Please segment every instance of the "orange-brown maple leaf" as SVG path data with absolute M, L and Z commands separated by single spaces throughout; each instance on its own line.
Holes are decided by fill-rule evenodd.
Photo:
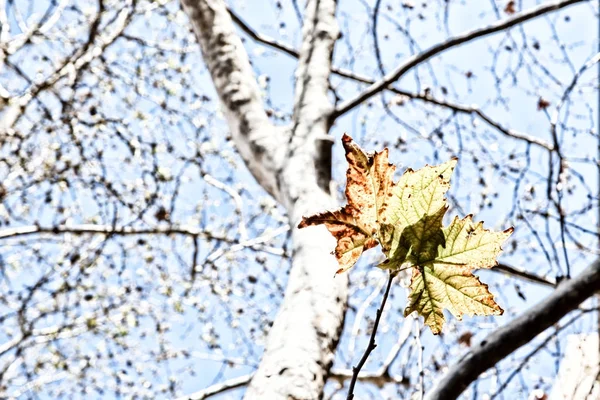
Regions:
M 387 201 L 394 186 L 392 178 L 396 167 L 389 163 L 387 147 L 382 152 L 366 153 L 345 133 L 342 140 L 349 166 L 347 172 L 347 184 L 345 192 L 348 201 L 347 205 L 336 211 L 329 211 L 303 218 L 298 227 L 303 228 L 316 225 L 324 224 L 337 241 L 334 253 L 340 266 L 338 273 L 346 271 L 356 263 L 363 251 L 370 249 L 378 244 L 375 235 L 379 230 L 380 224 L 385 222 L 385 211 L 387 207 Z

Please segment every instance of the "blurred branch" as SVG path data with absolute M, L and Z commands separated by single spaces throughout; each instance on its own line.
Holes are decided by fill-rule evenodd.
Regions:
M 30 393 L 39 391 L 40 388 L 46 385 L 60 381 L 69 377 L 69 374 L 66 372 L 60 372 L 56 374 L 43 375 L 22 385 L 19 389 L 11 394 L 10 398 L 18 398 Z M 3 398 L 8 397 L 6 392 L 0 391 L 0 395 Z
M 508 385 L 523 369 L 539 351 L 546 348 L 547 345 L 553 340 L 557 340 L 557 337 L 560 332 L 571 325 L 582 316 L 589 312 L 593 312 L 595 310 L 585 310 L 570 319 L 554 330 L 540 343 L 531 350 L 511 372 L 509 376 L 502 382 L 492 395 L 490 400 L 492 400 L 505 390 Z
M 203 174 L 202 176 L 205 181 L 210 185 L 214 187 L 227 193 L 233 200 L 236 208 L 236 212 L 239 214 L 240 220 L 238 227 L 240 236 L 242 240 L 247 239 L 248 234 L 246 229 L 242 198 L 241 198 L 240 194 L 231 187 L 225 184 L 212 176 L 208 174 Z
M 386 285 L 387 278 L 382 276 L 374 289 L 367 297 L 362 303 L 356 312 L 352 329 L 348 345 L 351 357 L 354 355 L 356 340 L 359 336 L 359 332 L 361 324 L 364 320 L 363 319 L 364 315 L 373 302 L 379 295 L 381 291 Z
M 189 395 L 179 397 L 175 400 L 204 400 L 212 396 L 220 394 L 230 390 L 246 386 L 250 381 L 254 375 L 254 373 L 249 374 L 223 381 Z M 361 372 L 358 376 L 358 380 L 365 383 L 371 383 L 381 388 L 386 384 L 392 383 L 405 385 L 408 382 L 403 378 L 390 375 L 388 368 L 372 372 L 368 371 Z M 341 383 L 352 378 L 353 372 L 348 369 L 331 370 L 331 372 L 328 377 Z
M 386 384 L 395 383 L 393 384 L 408 385 L 409 381 L 407 379 L 400 376 L 394 376 L 390 374 L 388 368 L 382 371 L 379 369 L 376 371 L 361 371 L 358 376 L 357 380 L 363 383 L 369 383 L 381 388 Z M 329 378 L 339 382 L 341 386 L 347 380 L 353 378 L 353 371 L 349 369 L 334 370 L 330 373 Z
M 397 340 L 380 367 L 375 371 L 361 371 L 358 375 L 358 380 L 365 383 L 370 383 L 375 385 L 380 388 L 389 383 L 408 385 L 410 381 L 405 377 L 392 375 L 390 369 L 410 335 L 416 317 L 412 314 L 405 318 Z M 334 369 L 328 377 L 343 385 L 345 380 L 352 378 L 353 371 L 349 369 Z M 375 292 L 379 294 L 381 288 Z
M 504 264 L 498 264 L 490 270 L 497 272 L 505 273 L 509 275 L 517 277 L 521 279 L 551 287 L 556 287 L 557 283 L 553 280 L 550 280 L 544 277 L 531 272 Z
M 591 400 L 600 398 L 600 354 L 598 351 L 600 344 L 600 338 L 597 332 L 587 333 L 572 334 L 567 337 L 566 345 L 563 349 L 562 353 L 564 356 L 560 363 L 559 369 L 552 385 L 552 390 L 550 393 L 550 399 Z M 596 307 L 596 312 L 600 312 L 600 308 Z
M 105 9 L 104 0 L 98 0 L 98 10 L 95 18 L 90 23 L 89 33 L 86 42 L 63 61 L 59 67 L 43 81 L 32 85 L 20 96 L 12 98 L 0 121 L 0 135 L 10 132 L 23 115 L 30 102 L 38 97 L 41 92 L 53 88 L 58 81 L 65 77 L 73 80 L 76 73 L 88 67 L 92 61 L 102 56 L 107 48 L 117 40 L 127 27 L 133 16 L 137 0 L 132 0 L 130 8 L 122 9 L 113 20 L 116 27 L 112 32 L 105 27 L 100 27 Z
M 108 236 L 124 236 L 147 235 L 157 234 L 162 235 L 184 235 L 194 237 L 202 237 L 211 240 L 216 240 L 225 242 L 234 245 L 226 250 L 219 250 L 209 256 L 209 261 L 213 261 L 227 253 L 235 252 L 248 247 L 253 247 L 263 243 L 279 235 L 289 231 L 289 226 L 285 226 L 257 237 L 244 240 L 236 240 L 223 236 L 217 235 L 203 230 L 190 227 L 173 226 L 145 228 L 121 227 L 115 227 L 111 225 L 81 224 L 79 225 L 61 225 L 46 227 L 36 225 L 32 225 L 12 228 L 7 228 L 0 230 L 0 239 L 5 239 L 38 234 L 72 234 L 76 235 L 91 234 L 102 234 Z M 280 255 L 284 255 L 283 251 Z
M 266 45 L 276 49 L 289 55 L 295 58 L 299 58 L 299 53 L 292 47 L 269 37 L 258 33 L 253 29 L 246 23 L 232 10 L 228 7 L 228 11 L 234 23 L 245 33 L 249 36 L 255 41 Z
M 10 39 L 10 25 L 6 11 L 6 1 L 0 1 L 0 21 L 2 34 L 0 34 L 0 60 L 13 54 L 19 50 L 25 45 L 30 42 L 34 35 L 44 35 L 49 32 L 52 27 L 56 24 L 69 4 L 70 0 L 61 0 L 57 5 L 55 0 L 48 7 L 41 18 L 25 31 Z
M 440 54 L 445 51 L 479 38 L 505 30 L 511 27 L 532 19 L 577 3 L 590 0 L 561 0 L 547 3 L 519 13 L 509 18 L 498 21 L 488 26 L 455 36 L 420 53 L 410 57 L 395 69 L 353 99 L 346 101 L 339 106 L 333 114 L 332 118 L 336 118 L 346 113 L 383 90 L 392 83 L 398 80 L 413 68 L 435 56 Z
M 202 230 L 189 227 L 175 227 L 171 226 L 167 227 L 140 228 L 126 227 L 115 227 L 111 225 L 83 224 L 78 225 L 61 225 L 46 227 L 35 225 L 7 228 L 0 230 L 0 239 L 12 238 L 13 237 L 47 233 L 48 234 L 62 234 L 69 233 L 77 235 L 88 234 L 101 234 L 115 236 L 159 234 L 165 235 L 176 234 L 195 236 L 202 236 L 210 239 L 231 241 L 225 237 L 217 236 Z
M 217 395 L 230 390 L 245 386 L 249 383 L 252 378 L 254 374 L 253 373 L 230 379 L 210 386 L 204 389 L 189 395 L 183 396 L 176 399 L 177 400 L 203 400 L 215 395 Z
M 554 292 L 541 302 L 526 311 L 506 325 L 498 329 L 473 348 L 448 370 L 444 377 L 426 395 L 425 400 L 438 400 L 455 399 L 482 373 L 493 366 L 505 357 L 533 339 L 539 334 L 551 326 L 557 323 L 568 313 L 574 310 L 583 302 L 600 289 L 600 257 L 573 279 L 567 280 L 560 284 Z

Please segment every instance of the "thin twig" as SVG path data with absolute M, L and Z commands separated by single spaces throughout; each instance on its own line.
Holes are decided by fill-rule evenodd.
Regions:
M 354 357 L 354 353 L 356 346 L 356 340 L 360 328 L 360 324 L 363 319 L 364 314 L 365 314 L 372 303 L 380 294 L 385 284 L 385 278 L 382 276 L 378 283 L 376 287 L 372 292 L 365 300 L 361 305 L 355 315 L 355 319 L 351 333 L 350 343 L 349 344 L 350 358 Z
M 56 235 L 63 234 L 83 235 L 88 234 L 98 234 L 114 236 L 159 235 L 181 235 L 195 237 L 197 236 L 211 240 L 217 240 L 236 245 L 250 246 L 256 244 L 264 242 L 264 240 L 258 238 L 272 238 L 289 230 L 289 226 L 282 226 L 274 231 L 262 236 L 245 240 L 234 240 L 225 236 L 212 233 L 208 231 L 185 225 L 180 225 L 148 227 L 142 227 L 138 228 L 127 226 L 116 226 L 97 224 L 75 224 L 71 225 L 60 225 L 48 226 L 30 225 L 0 229 L 0 239 L 4 239 L 43 234 L 52 234 Z
M 492 400 L 498 396 L 508 385 L 511 381 L 536 354 L 541 350 L 545 348 L 550 341 L 557 338 L 558 333 L 570 325 L 577 320 L 582 316 L 588 312 L 594 311 L 592 310 L 586 310 L 578 314 L 573 317 L 565 323 L 558 327 L 539 344 L 530 352 L 524 357 L 517 367 L 512 370 L 510 374 L 495 392 L 491 396 L 490 400 Z
M 394 272 L 390 272 L 390 274 L 385 293 L 384 294 L 380 308 L 377 310 L 374 324 L 367 348 L 364 353 L 357 366 L 353 367 L 353 375 L 350 384 L 350 386 L 347 397 L 347 400 L 352 400 L 354 397 L 354 388 L 360 371 L 366 362 L 370 354 L 376 347 L 375 338 L 381 316 L 390 291 L 393 280 L 397 274 Z

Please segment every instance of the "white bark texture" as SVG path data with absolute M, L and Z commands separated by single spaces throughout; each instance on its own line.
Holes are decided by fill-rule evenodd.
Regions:
M 596 333 L 591 334 L 573 335 L 569 337 L 565 351 L 565 356 L 561 362 L 559 372 L 554 386 L 549 400 L 595 400 L 600 399 L 600 350 L 599 335 Z
M 323 388 L 334 359 L 335 349 L 340 336 L 346 307 L 348 278 L 344 275 L 333 278 L 338 264 L 330 252 L 334 247 L 334 240 L 324 227 L 311 227 L 301 231 L 295 228 L 301 216 L 337 206 L 328 191 L 331 165 L 331 142 L 328 135 L 333 107 L 327 96 L 333 47 L 338 35 L 335 17 L 336 0 L 309 0 L 306 5 L 303 32 L 303 42 L 296 75 L 294 115 L 292 126 L 284 130 L 275 128 L 268 120 L 252 70 L 240 39 L 235 32 L 231 18 L 222 0 L 181 0 L 192 25 L 225 112 L 226 118 L 238 150 L 258 182 L 286 208 L 293 228 L 293 260 L 287 288 L 281 309 L 269 333 L 263 358 L 246 392 L 246 399 L 317 399 L 321 397 Z

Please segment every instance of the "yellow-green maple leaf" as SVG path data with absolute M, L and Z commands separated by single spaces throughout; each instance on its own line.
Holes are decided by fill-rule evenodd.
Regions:
M 501 244 L 512 234 L 513 228 L 508 229 L 503 232 L 493 232 L 483 228 L 483 222 L 475 223 L 472 219 L 470 214 L 463 219 L 455 218 L 449 226 L 443 229 L 443 241 L 437 245 L 437 253 L 429 260 L 421 259 L 413 274 L 409 304 L 405 311 L 405 315 L 415 311 L 424 316 L 425 322 L 432 330 L 434 334 L 440 333 L 444 323 L 443 308 L 447 309 L 460 320 L 463 314 L 471 315 L 501 315 L 504 311 L 495 302 L 486 285 L 481 283 L 477 277 L 472 274 L 471 270 L 479 268 L 490 268 L 497 264 L 496 259 L 501 250 Z
M 384 266 L 391 269 L 398 268 L 405 261 L 406 253 L 410 251 L 414 255 L 422 256 L 422 253 L 428 253 L 437 243 L 441 237 L 442 220 L 447 210 L 447 205 L 444 196 L 450 186 L 450 179 L 457 162 L 456 158 L 437 166 L 431 166 L 427 165 L 418 171 L 408 169 L 402 176 L 391 192 L 392 196 L 389 199 L 384 220 L 386 224 L 382 233 L 382 243 L 383 249 L 389 260 Z
M 413 270 L 413 275 L 410 287 L 409 303 L 405 310 L 405 316 L 416 310 L 424 318 L 425 324 L 429 326 L 434 334 L 439 334 L 442 330 L 445 321 L 443 309 L 447 309 L 460 320 L 463 314 L 484 316 L 489 315 L 500 315 L 504 312 L 495 302 L 486 284 L 481 283 L 479 279 L 470 272 L 468 268 L 459 266 L 445 267 L 435 264 L 428 264 Z
M 426 244 L 412 243 L 413 246 L 428 249 L 406 260 L 414 266 L 409 302 L 404 315 L 416 311 L 425 318 L 425 322 L 431 329 L 434 334 L 440 333 L 444 323 L 443 309 L 447 309 L 460 320 L 463 314 L 472 315 L 502 315 L 503 309 L 495 303 L 493 296 L 488 289 L 471 271 L 478 268 L 490 268 L 497 264 L 496 259 L 501 250 L 501 244 L 512 234 L 512 228 L 502 232 L 494 232 L 484 229 L 481 222 L 475 223 L 470 215 L 463 219 L 456 217 L 448 227 L 441 229 L 441 236 Z M 434 231 L 439 232 L 440 227 L 435 227 Z M 431 250 L 435 245 L 435 251 Z

